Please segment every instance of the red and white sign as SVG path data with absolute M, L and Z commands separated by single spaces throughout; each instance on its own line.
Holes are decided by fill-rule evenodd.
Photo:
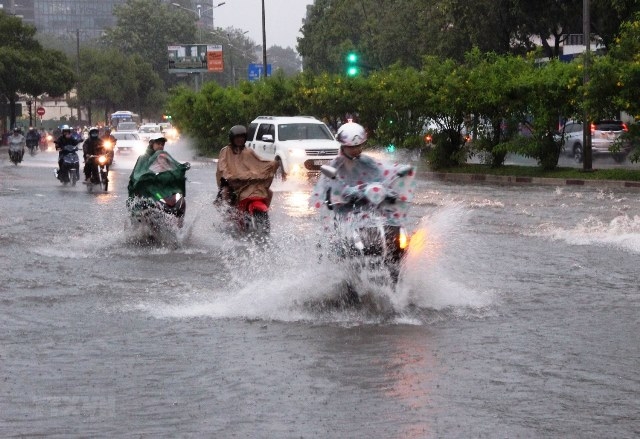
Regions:
M 45 113 L 45 108 L 41 107 L 38 107 L 36 110 L 37 115 L 39 116 L 43 116 Z
M 223 49 L 222 45 L 207 45 L 207 70 L 210 72 L 224 72 L 223 53 Z

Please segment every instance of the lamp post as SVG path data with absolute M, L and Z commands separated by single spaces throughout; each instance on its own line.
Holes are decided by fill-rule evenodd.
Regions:
M 232 73 L 232 84 L 234 88 L 236 85 L 236 75 L 233 60 L 234 58 L 233 53 L 230 49 L 230 61 Z M 228 44 L 230 48 L 235 48 L 231 42 L 231 36 L 228 32 L 227 34 Z M 247 34 L 249 32 L 247 31 L 243 31 L 241 35 Z
M 585 87 L 588 83 L 589 79 L 590 43 L 590 9 L 589 0 L 583 0 L 583 37 L 585 45 L 585 50 L 583 74 L 583 83 Z M 585 104 L 583 118 L 583 171 L 592 171 L 592 156 L 591 133 L 591 127 L 589 110 Z
M 198 21 L 201 21 L 202 15 L 217 8 L 226 4 L 226 2 L 220 2 L 216 5 L 214 0 L 212 2 L 212 7 L 202 10 L 202 6 L 199 2 L 196 6 L 196 9 L 191 9 L 174 2 L 172 5 L 179 8 L 193 13 L 198 16 Z M 212 20 L 212 29 L 215 29 L 213 12 L 211 12 Z
M 265 16 L 265 2 L 266 1 L 262 0 L 262 28 L 263 62 L 263 75 L 266 79 L 267 73 L 267 56 L 266 39 Z

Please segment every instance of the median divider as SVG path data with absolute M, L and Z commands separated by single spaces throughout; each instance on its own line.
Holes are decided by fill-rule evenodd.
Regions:
M 539 185 L 544 186 L 577 186 L 607 188 L 625 188 L 640 189 L 640 182 L 634 181 L 610 180 L 572 179 L 555 178 L 527 177 L 502 175 L 453 173 L 433 172 L 419 172 L 418 175 L 425 179 L 452 182 L 512 185 L 531 186 Z

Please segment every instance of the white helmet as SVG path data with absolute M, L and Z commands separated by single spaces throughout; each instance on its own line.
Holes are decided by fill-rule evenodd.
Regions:
M 166 144 L 167 140 L 162 133 L 154 133 L 150 135 L 149 140 L 149 144 L 150 144 L 156 141 L 160 141 Z
M 365 129 L 360 125 L 356 123 L 352 122 L 348 122 L 340 127 L 336 135 L 336 140 L 343 146 L 358 146 L 364 144 L 367 140 L 367 134 Z

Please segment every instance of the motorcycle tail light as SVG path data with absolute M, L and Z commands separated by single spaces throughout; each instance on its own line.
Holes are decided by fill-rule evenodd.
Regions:
M 399 235 L 399 248 L 404 250 L 408 247 L 409 243 L 409 237 L 405 229 L 404 228 L 400 228 Z

